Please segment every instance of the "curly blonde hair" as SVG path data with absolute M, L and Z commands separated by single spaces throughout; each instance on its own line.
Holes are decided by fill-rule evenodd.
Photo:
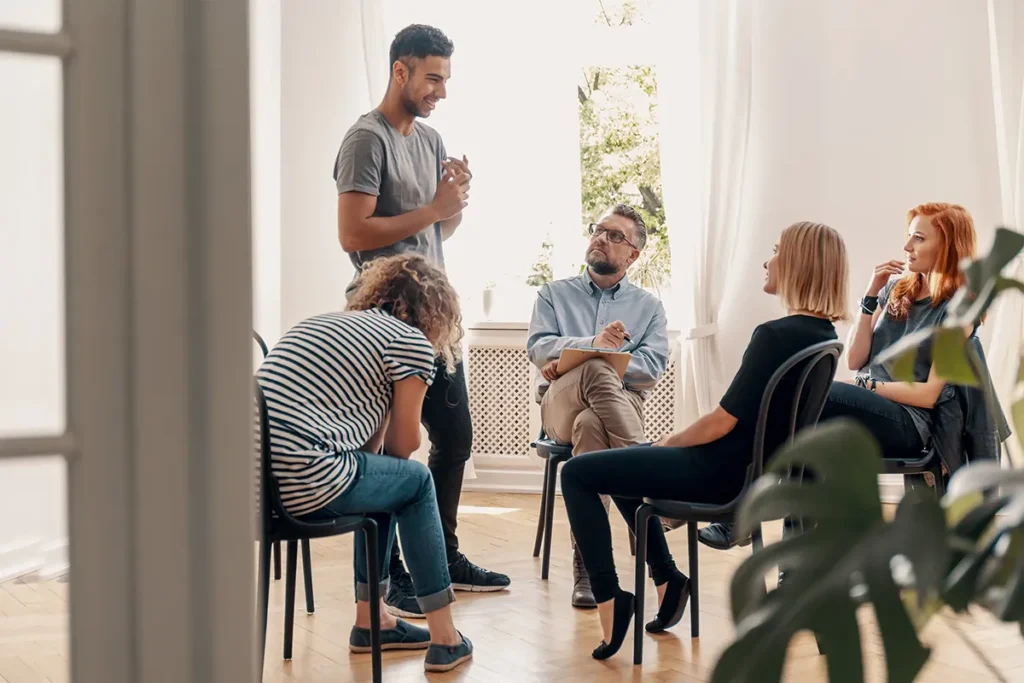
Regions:
M 449 373 L 453 372 L 460 357 L 463 332 L 459 301 L 445 274 L 418 255 L 400 254 L 375 259 L 364 266 L 358 278 L 354 292 L 349 299 L 347 310 L 357 311 L 378 308 L 386 311 L 396 318 L 420 330 L 443 360 Z

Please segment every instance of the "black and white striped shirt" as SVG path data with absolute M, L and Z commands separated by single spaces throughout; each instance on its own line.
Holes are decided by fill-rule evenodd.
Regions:
M 294 515 L 308 514 L 323 507 L 347 489 L 356 474 L 356 461 L 351 455 L 362 448 L 379 429 L 391 404 L 394 382 L 417 375 L 430 385 L 435 371 L 435 352 L 421 331 L 378 309 L 316 315 L 297 324 L 276 343 L 256 374 L 266 398 L 270 435 L 272 470 L 280 489 L 283 506 Z

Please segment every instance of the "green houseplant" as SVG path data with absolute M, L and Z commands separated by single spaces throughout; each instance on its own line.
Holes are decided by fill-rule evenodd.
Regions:
M 1024 634 L 1024 471 L 1002 469 L 997 461 L 971 464 L 956 472 L 941 502 L 928 489 L 909 489 L 891 521 L 884 518 L 876 478 L 883 470 L 879 447 L 867 430 L 852 421 L 837 420 L 805 433 L 781 450 L 745 499 L 738 514 L 739 534 L 747 535 L 760 522 L 789 517 L 815 520 L 808 531 L 757 551 L 738 568 L 731 582 L 731 606 L 737 637 L 717 662 L 712 682 L 781 681 L 788 643 L 797 631 L 812 630 L 825 657 L 831 683 L 864 681 L 857 607 L 872 604 L 884 647 L 889 682 L 913 681 L 930 654 L 916 634 L 944 604 L 961 613 L 975 603 L 1005 622 L 1019 622 Z M 1000 274 L 1024 247 L 1024 234 L 999 228 L 989 254 L 964 266 L 967 284 L 953 299 L 943 325 L 908 337 L 884 355 L 895 364 L 897 379 L 910 379 L 914 356 L 922 344 L 931 343 L 936 370 L 951 383 L 979 386 L 968 357 L 973 351 L 963 332 L 981 321 L 996 297 L 1008 290 L 1024 291 L 1024 284 Z M 778 565 L 786 568 L 786 584 L 766 594 L 764 575 Z M 813 481 L 799 485 L 785 476 L 791 467 L 803 466 L 817 474 Z M 1011 408 L 1018 440 L 1024 430 L 1024 398 Z M 999 406 L 988 385 L 982 384 L 989 407 Z M 1024 383 L 1024 363 L 1017 383 Z

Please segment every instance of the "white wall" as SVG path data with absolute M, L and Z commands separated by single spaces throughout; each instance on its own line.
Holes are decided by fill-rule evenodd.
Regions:
M 281 4 L 281 326 L 285 330 L 309 315 L 344 308 L 344 291 L 354 271 L 337 238 L 336 197 L 332 175 L 333 163 L 343 135 L 358 116 L 372 108 L 363 63 L 363 43 L 358 0 L 305 0 Z
M 281 328 L 281 0 L 250 0 L 250 99 L 251 103 L 252 217 L 254 328 L 271 344 L 280 336 Z
M 0 92 L 18 93 L 18 97 L 6 97 L 0 111 L 0 238 L 0 318 L 3 322 L 0 346 L 0 436 L 58 434 L 65 428 L 63 301 L 63 204 L 60 73 L 57 61 L 0 55 Z M 65 465 L 62 457 L 0 462 L 0 580 L 33 570 L 58 571 L 66 564 L 66 520 Z

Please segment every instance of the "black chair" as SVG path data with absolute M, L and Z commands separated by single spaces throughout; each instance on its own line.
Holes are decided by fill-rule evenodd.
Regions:
M 272 544 L 284 541 L 287 549 L 284 639 L 283 658 L 290 661 L 292 654 L 298 541 L 303 541 L 308 549 L 308 540 L 362 531 L 365 537 L 371 623 L 371 648 L 373 683 L 380 683 L 382 679 L 380 633 L 379 594 L 378 525 L 376 520 L 367 515 L 350 515 L 312 523 L 298 520 L 283 507 L 277 485 L 271 471 L 270 444 L 266 401 L 258 382 L 254 381 L 256 424 L 255 449 L 259 462 L 260 557 L 258 579 L 258 603 L 260 624 L 262 628 L 260 668 L 262 673 L 267 632 L 271 553 Z M 382 523 L 389 523 L 387 516 L 382 516 Z
M 687 522 L 688 556 L 690 588 L 691 637 L 699 637 L 699 586 L 697 522 L 733 522 L 738 505 L 749 488 L 763 473 L 765 438 L 770 409 L 779 383 L 792 373 L 797 379 L 789 413 L 789 438 L 802 429 L 817 424 L 835 374 L 843 346 L 838 340 L 814 345 L 794 355 L 772 375 L 763 393 L 755 432 L 752 462 L 748 469 L 743 489 L 732 501 L 723 505 L 714 505 L 645 498 L 636 515 L 637 552 L 636 557 L 634 633 L 634 664 L 642 664 L 644 607 L 646 580 L 645 565 L 649 523 L 651 519 L 664 517 Z M 753 552 L 763 547 L 760 527 L 753 534 Z
M 884 459 L 885 473 L 890 474 L 897 474 L 904 475 L 906 481 L 910 481 L 910 477 L 914 475 L 922 475 L 929 472 L 934 476 L 935 486 L 935 494 L 940 498 L 945 494 L 945 484 L 942 461 L 934 447 L 923 451 L 918 458 L 907 458 L 903 459 L 889 458 Z
M 303 539 L 301 544 L 306 606 L 307 614 L 313 614 L 315 609 L 312 577 L 311 554 L 309 539 Z M 274 579 L 279 581 L 282 575 L 281 566 L 281 547 L 280 542 L 273 543 Z M 264 359 L 269 354 L 268 347 L 263 338 L 254 329 L 253 334 L 254 339 L 260 348 Z
M 541 579 L 547 581 L 549 574 L 550 550 L 553 521 L 554 503 L 558 466 L 572 458 L 572 446 L 560 444 L 551 439 L 547 438 L 542 428 L 537 440 L 530 444 L 541 458 L 546 459 L 542 489 L 542 495 L 533 557 L 538 557 L 543 542 L 543 553 Z
M 554 503 L 558 466 L 572 458 L 572 446 L 558 443 L 546 436 L 542 427 L 537 440 L 531 443 L 531 447 L 535 448 L 539 456 L 545 459 L 544 477 L 542 487 L 542 494 L 533 557 L 539 557 L 543 542 L 542 580 L 547 580 L 549 575 L 550 552 L 554 507 Z M 635 554 L 635 540 L 631 531 L 629 537 L 631 553 Z

